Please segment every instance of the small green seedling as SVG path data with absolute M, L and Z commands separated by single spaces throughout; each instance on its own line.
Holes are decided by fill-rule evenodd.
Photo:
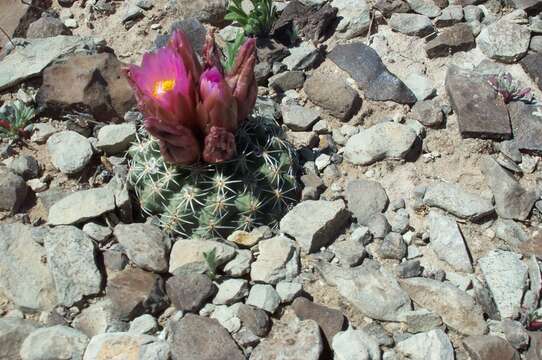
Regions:
M 218 267 L 216 255 L 216 248 L 213 248 L 213 249 L 207 252 L 203 252 L 203 256 L 207 265 L 208 269 L 206 270 L 207 274 L 211 280 L 214 280 L 217 274 L 216 272 Z
M 272 0 L 250 0 L 254 8 L 248 13 L 242 8 L 242 0 L 232 0 L 228 8 L 228 12 L 224 19 L 239 23 L 243 28 L 247 37 L 252 35 L 265 37 L 270 33 L 274 23 L 277 18 L 277 11 Z
M 36 115 L 35 110 L 31 107 L 18 100 L 7 106 L 0 114 L 0 138 L 7 138 L 15 140 L 26 137 L 27 135 L 24 129 Z

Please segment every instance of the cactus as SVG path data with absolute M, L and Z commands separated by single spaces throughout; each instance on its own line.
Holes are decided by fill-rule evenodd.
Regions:
M 272 226 L 276 224 L 298 197 L 298 187 L 297 176 L 299 165 L 295 150 L 283 138 L 282 128 L 273 120 L 260 115 L 252 115 L 238 130 L 236 136 L 237 158 L 217 164 L 175 165 L 165 162 L 161 156 L 158 141 L 144 135 L 139 137 L 138 142 L 128 151 L 131 156 L 129 179 L 135 190 L 143 210 L 150 215 L 157 215 L 164 230 L 170 233 L 176 233 L 182 236 L 225 237 L 235 230 L 249 230 L 263 224 Z

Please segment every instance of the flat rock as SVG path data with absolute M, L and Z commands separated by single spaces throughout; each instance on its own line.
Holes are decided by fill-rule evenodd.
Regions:
M 296 298 L 292 304 L 293 309 L 297 317 L 301 320 L 305 320 L 310 319 L 316 321 L 322 330 L 326 339 L 328 344 L 331 344 L 336 334 L 341 331 L 345 330 L 348 321 L 340 310 L 327 307 L 323 305 L 317 304 L 303 297 Z
M 46 263 L 42 261 L 46 254 L 46 250 L 33 239 L 33 226 L 15 223 L 13 224 L 0 224 L 0 274 L 0 287 L 3 293 L 20 308 L 31 310 L 50 310 L 57 304 L 55 285 Z
M 217 26 L 224 23 L 224 17 L 227 12 L 227 1 L 223 0 L 191 1 L 193 0 L 179 0 L 175 5 L 179 18 L 183 19 L 194 18 L 204 23 L 206 23 Z
M 381 359 L 381 353 L 377 339 L 363 330 L 348 329 L 335 335 L 332 341 L 332 347 L 336 358 L 343 360 L 372 360 Z
M 60 57 L 75 53 L 83 53 L 90 54 L 96 52 L 97 44 L 93 38 L 88 38 L 62 35 L 60 36 L 35 39 L 17 40 L 18 45 L 16 51 L 12 51 L 1 60 L 0 67 L 0 91 L 7 89 L 35 76 L 39 75 L 45 67 Z
M 190 312 L 198 312 L 210 298 L 212 298 L 216 292 L 216 287 L 206 274 L 190 273 L 179 276 L 173 276 L 166 281 L 166 291 L 172 303 L 178 310 Z
M 436 20 L 435 24 L 439 27 L 443 27 L 450 26 L 457 23 L 461 22 L 463 18 L 463 9 L 462 5 L 450 5 L 442 10 L 441 14 Z
M 531 344 L 525 358 L 527 360 L 541 360 L 542 358 L 542 333 L 538 332 L 529 332 L 529 334 L 531 338 Z
M 540 88 L 542 88 L 542 52 L 532 52 L 519 61 L 523 68 L 531 78 L 538 86 Z
M 100 334 L 114 332 L 120 332 L 125 330 L 129 327 L 127 323 L 119 319 L 115 306 L 109 298 L 105 298 L 96 302 L 81 310 L 80 314 L 76 316 L 72 323 L 72 327 L 82 332 L 90 338 Z
M 425 126 L 430 127 L 439 127 L 443 124 L 444 120 L 444 116 L 441 107 L 430 100 L 421 101 L 420 100 L 412 107 L 410 115 L 416 120 Z M 428 92 L 424 92 L 426 94 L 420 95 L 419 99 L 424 97 Z
M 283 121 L 286 126 L 291 129 L 295 131 L 301 131 L 310 130 L 313 124 L 319 120 L 320 116 L 319 112 L 313 109 L 298 105 L 294 104 L 286 104 L 281 106 Z
M 453 360 L 455 359 L 453 346 L 448 337 L 441 329 L 437 329 L 424 333 L 420 333 L 412 336 L 400 342 L 396 345 L 395 350 L 413 360 Z
M 392 29 L 403 34 L 413 36 L 418 36 L 422 37 L 430 34 L 435 30 L 431 21 L 428 16 L 416 14 L 398 13 L 393 13 L 388 23 Z
M 280 230 L 285 233 L 293 237 L 298 243 L 302 249 L 308 253 L 314 252 L 333 241 L 342 230 L 348 220 L 349 216 L 344 203 L 342 200 L 331 201 L 321 200 L 307 200 L 298 204 L 284 216 L 280 222 Z
M 172 333 L 169 340 L 172 358 L 174 360 L 183 360 L 187 359 L 196 360 L 245 360 L 244 355 L 226 329 L 219 324 L 216 320 L 191 314 L 188 314 L 180 320 L 172 324 Z
M 502 319 L 507 318 L 515 318 L 521 308 L 521 302 L 526 285 L 528 276 L 528 267 L 520 259 L 520 255 L 512 252 L 498 250 L 494 250 L 479 260 L 480 269 L 490 290 L 499 312 Z
M 136 139 L 136 127 L 134 123 L 125 123 L 121 124 L 113 124 L 107 125 L 101 128 L 98 133 L 98 140 L 96 147 L 101 150 L 110 155 L 121 153 L 127 150 Z
M 64 24 L 60 19 L 52 16 L 48 16 L 44 15 L 29 25 L 26 34 L 26 38 L 41 38 L 54 37 L 60 35 L 72 35 L 71 31 Z
M 166 235 L 162 233 L 161 229 L 153 225 L 145 223 L 146 224 L 120 224 L 115 227 L 114 234 L 118 241 L 124 248 L 129 259 L 144 270 L 159 272 L 166 272 L 168 269 L 168 254 L 170 246 L 170 241 Z
M 427 16 L 431 18 L 435 18 L 441 14 L 441 9 L 437 6 L 433 0 L 406 0 L 411 9 L 415 12 L 419 14 Z
M 435 96 L 436 90 L 433 82 L 429 78 L 424 75 L 418 73 L 412 72 L 403 80 L 407 86 L 415 95 L 418 101 L 414 106 L 420 102 Z M 422 123 L 427 126 L 431 126 L 434 124 L 426 125 L 423 121 Z
M 498 336 L 486 335 L 484 336 L 471 336 L 464 339 L 463 342 L 465 349 L 469 355 L 474 360 L 487 360 L 491 359 L 500 360 L 519 360 L 520 358 L 519 353 L 505 340 Z
M 516 62 L 527 53 L 529 46 L 531 34 L 530 30 L 526 27 L 505 19 L 502 19 L 483 28 L 476 40 L 479 48 L 487 57 L 501 62 L 510 63 Z
M 87 347 L 83 360 L 100 360 L 123 359 L 138 359 L 161 360 L 166 360 L 170 359 L 170 350 L 168 344 L 164 341 L 152 336 L 123 332 L 113 332 L 98 335 L 92 338 Z
M 300 273 L 300 266 L 299 253 L 295 246 L 294 242 L 287 237 L 279 235 L 270 239 L 260 241 L 258 246 L 260 254 L 258 258 L 252 265 L 250 275 L 252 281 L 272 284 L 276 284 L 280 281 L 291 281 Z
M 272 332 L 269 337 L 265 338 L 254 350 L 250 356 L 249 360 L 267 360 L 271 359 L 292 360 L 304 359 L 309 360 L 316 360 L 320 359 L 324 346 L 323 340 L 320 334 L 320 330 L 318 325 L 314 320 L 297 321 L 293 320 L 286 324 L 279 323 L 274 326 Z
M 308 42 L 302 42 L 298 47 L 290 48 L 290 55 L 284 58 L 282 62 L 286 65 L 287 69 L 291 71 L 302 70 L 300 71 L 308 70 L 314 67 L 317 62 L 321 60 L 321 55 L 319 51 L 312 43 Z
M 524 242 L 528 241 L 529 237 L 523 228 L 521 224 L 512 220 L 499 218 L 495 222 L 492 228 L 493 228 L 497 237 L 503 240 L 512 246 L 517 246 Z
M 497 94 L 488 82 L 476 73 L 461 69 L 455 66 L 450 66 L 446 75 L 445 85 L 453 110 L 457 115 L 459 126 L 459 130 L 463 138 L 471 137 L 497 139 L 510 139 L 512 135 L 509 117 L 505 104 L 497 97 Z
M 369 165 L 375 162 L 388 159 L 404 159 L 409 153 L 417 139 L 416 133 L 408 126 L 392 122 L 383 122 L 363 130 L 357 134 L 349 138 L 344 149 L 344 155 L 346 160 L 356 165 Z
M 519 101 L 513 101 L 507 105 L 508 107 L 514 135 L 514 140 L 517 145 L 518 149 L 539 154 L 542 154 L 542 117 L 534 114 L 540 111 L 538 106 L 529 104 Z
M 66 359 L 75 360 L 82 360 L 86 348 L 90 338 L 81 332 L 67 326 L 59 325 L 38 329 L 32 332 L 25 340 L 22 345 L 20 353 L 22 360 Z
M 175 242 L 172 248 L 170 255 L 169 272 L 173 274 L 177 271 L 184 272 L 198 272 L 202 273 L 206 271 L 207 267 L 203 254 L 216 249 L 216 262 L 217 266 L 221 266 L 235 257 L 236 249 L 223 243 L 209 240 L 184 240 L 182 239 Z
M 445 57 L 457 52 L 470 50 L 476 46 L 475 39 L 471 29 L 466 23 L 459 23 L 444 29 L 433 39 L 427 42 L 425 46 L 425 50 L 428 58 Z
M 2 317 L 4 318 L 0 318 L 0 342 L 2 345 L 0 348 L 0 358 L 7 360 L 22 360 L 20 356 L 20 350 L 23 343 L 30 333 L 39 327 L 39 324 L 33 321 L 16 318 Z
M 47 254 L 47 262 L 54 281 L 58 297 L 58 302 L 63 305 L 68 307 L 88 296 L 96 294 L 101 290 L 102 280 L 101 274 L 97 266 L 95 248 L 91 239 L 82 231 L 76 227 L 68 226 L 60 226 L 49 231 L 45 240 L 45 247 Z
M 281 302 L 281 298 L 276 291 L 271 285 L 265 284 L 256 284 L 251 287 L 249 295 L 246 301 L 246 304 L 251 305 L 255 307 L 266 311 L 272 315 L 278 308 Z
M 499 216 L 508 219 L 524 220 L 528 218 L 536 200 L 538 198 L 534 191 L 526 189 L 506 170 L 499 165 L 494 158 L 488 155 L 481 160 L 481 169 L 490 188 L 494 194 L 495 202 L 495 210 Z
M 382 12 L 385 17 L 389 17 L 396 13 L 407 13 L 410 11 L 410 7 L 405 1 L 401 0 L 376 0 L 375 7 Z
M 330 5 L 338 9 L 337 16 L 340 20 L 336 30 L 337 30 L 339 36 L 346 39 L 352 39 L 367 32 L 369 28 L 371 16 L 370 15 L 370 7 L 365 0 L 333 0 Z
M 468 250 L 460 230 L 455 220 L 448 216 L 440 214 L 434 211 L 430 211 L 429 216 L 430 246 L 436 253 L 439 258 L 449 264 L 454 270 L 471 273 L 473 270 Z
M 10 213 L 16 213 L 22 206 L 26 198 L 28 192 L 28 188 L 23 178 L 4 167 L 0 167 L 0 211 L 6 211 Z
M 106 187 L 80 191 L 71 194 L 54 203 L 49 210 L 48 223 L 51 225 L 66 225 L 80 223 L 100 216 L 108 212 L 115 210 L 115 199 L 113 193 Z
M 482 335 L 487 332 L 487 325 L 484 319 L 482 309 L 477 305 L 472 297 L 451 284 L 425 278 L 410 278 L 408 279 L 399 279 L 399 283 L 417 305 L 428 309 L 436 313 L 441 316 L 444 323 L 448 326 L 465 335 Z
M 367 46 L 360 42 L 338 45 L 328 54 L 328 58 L 352 77 L 363 91 L 366 97 L 371 100 L 384 101 L 393 101 L 402 104 L 411 104 L 416 102 L 416 97 L 406 85 L 388 70 L 375 50 Z
M 384 212 L 389 204 L 389 200 L 385 190 L 378 182 L 367 180 L 352 180 L 347 183 L 345 190 L 345 198 L 348 204 L 348 209 L 357 220 L 358 224 L 366 225 L 372 217 L 376 214 Z
M 486 217 L 494 212 L 493 206 L 490 200 L 486 199 L 475 193 L 469 192 L 464 189 L 458 184 L 437 181 L 430 184 L 427 188 L 423 200 L 426 205 L 439 208 L 448 212 L 460 218 L 465 219 L 475 220 Z
M 218 285 L 218 290 L 213 300 L 213 304 L 220 305 L 231 305 L 238 302 L 243 300 L 248 294 L 249 290 L 249 285 L 247 280 L 243 279 L 237 279 L 233 278 L 231 279 L 227 279 L 222 282 Z
M 34 11 L 28 4 L 15 0 L 5 0 L 0 5 L 0 24 L 9 38 L 18 37 L 23 37 L 28 26 L 32 21 L 39 17 L 40 12 Z M 4 48 L 8 46 L 9 41 L 3 33 L 0 39 L 0 48 Z
M 68 130 L 53 134 L 47 141 L 47 148 L 53 165 L 62 172 L 66 174 L 75 174 L 81 172 L 89 163 L 93 155 L 92 147 L 88 139 L 81 135 L 73 131 Z
M 337 287 L 338 292 L 354 305 L 357 309 L 367 316 L 377 320 L 392 321 L 399 321 L 402 314 L 411 310 L 411 302 L 409 297 L 401 288 L 393 275 L 382 268 L 374 261 L 365 260 L 360 266 L 348 269 L 344 269 L 327 263 L 322 262 L 317 264 L 317 268 L 327 282 Z

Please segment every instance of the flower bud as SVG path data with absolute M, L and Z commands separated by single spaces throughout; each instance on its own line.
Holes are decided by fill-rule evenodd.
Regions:
M 212 127 L 206 136 L 204 142 L 203 158 L 206 163 L 218 163 L 232 159 L 236 154 L 236 149 L 235 136 L 223 128 L 216 127 Z

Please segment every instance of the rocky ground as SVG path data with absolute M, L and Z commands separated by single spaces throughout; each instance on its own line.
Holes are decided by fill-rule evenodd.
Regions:
M 139 62 L 143 53 L 163 44 L 172 27 L 184 29 L 200 53 L 206 32 L 215 28 L 222 44 L 233 39 L 239 29 L 225 22 L 226 0 L 40 0 L 30 7 L 17 0 L 0 2 L 0 25 L 11 40 L 0 34 L 0 104 L 6 106 L 18 99 L 39 111 L 25 139 L 0 143 L 0 359 L 65 359 L 216 360 L 220 359 L 341 360 L 493 360 L 542 359 L 542 332 L 535 331 L 541 291 L 542 215 L 540 154 L 542 149 L 542 76 L 542 0 L 377 0 L 295 0 L 275 3 L 281 12 L 271 39 L 258 39 L 258 110 L 276 118 L 297 150 L 303 165 L 301 201 L 287 213 L 276 230 L 262 226 L 249 233 L 235 232 L 227 240 L 168 237 L 151 219 L 145 220 L 127 182 L 127 151 L 141 124 L 142 116 L 136 110 L 132 93 L 120 71 L 124 63 Z M 505 101 L 487 80 L 506 70 L 524 87 L 532 88 L 533 102 Z M 218 276 L 211 280 L 202 253 L 215 248 Z

